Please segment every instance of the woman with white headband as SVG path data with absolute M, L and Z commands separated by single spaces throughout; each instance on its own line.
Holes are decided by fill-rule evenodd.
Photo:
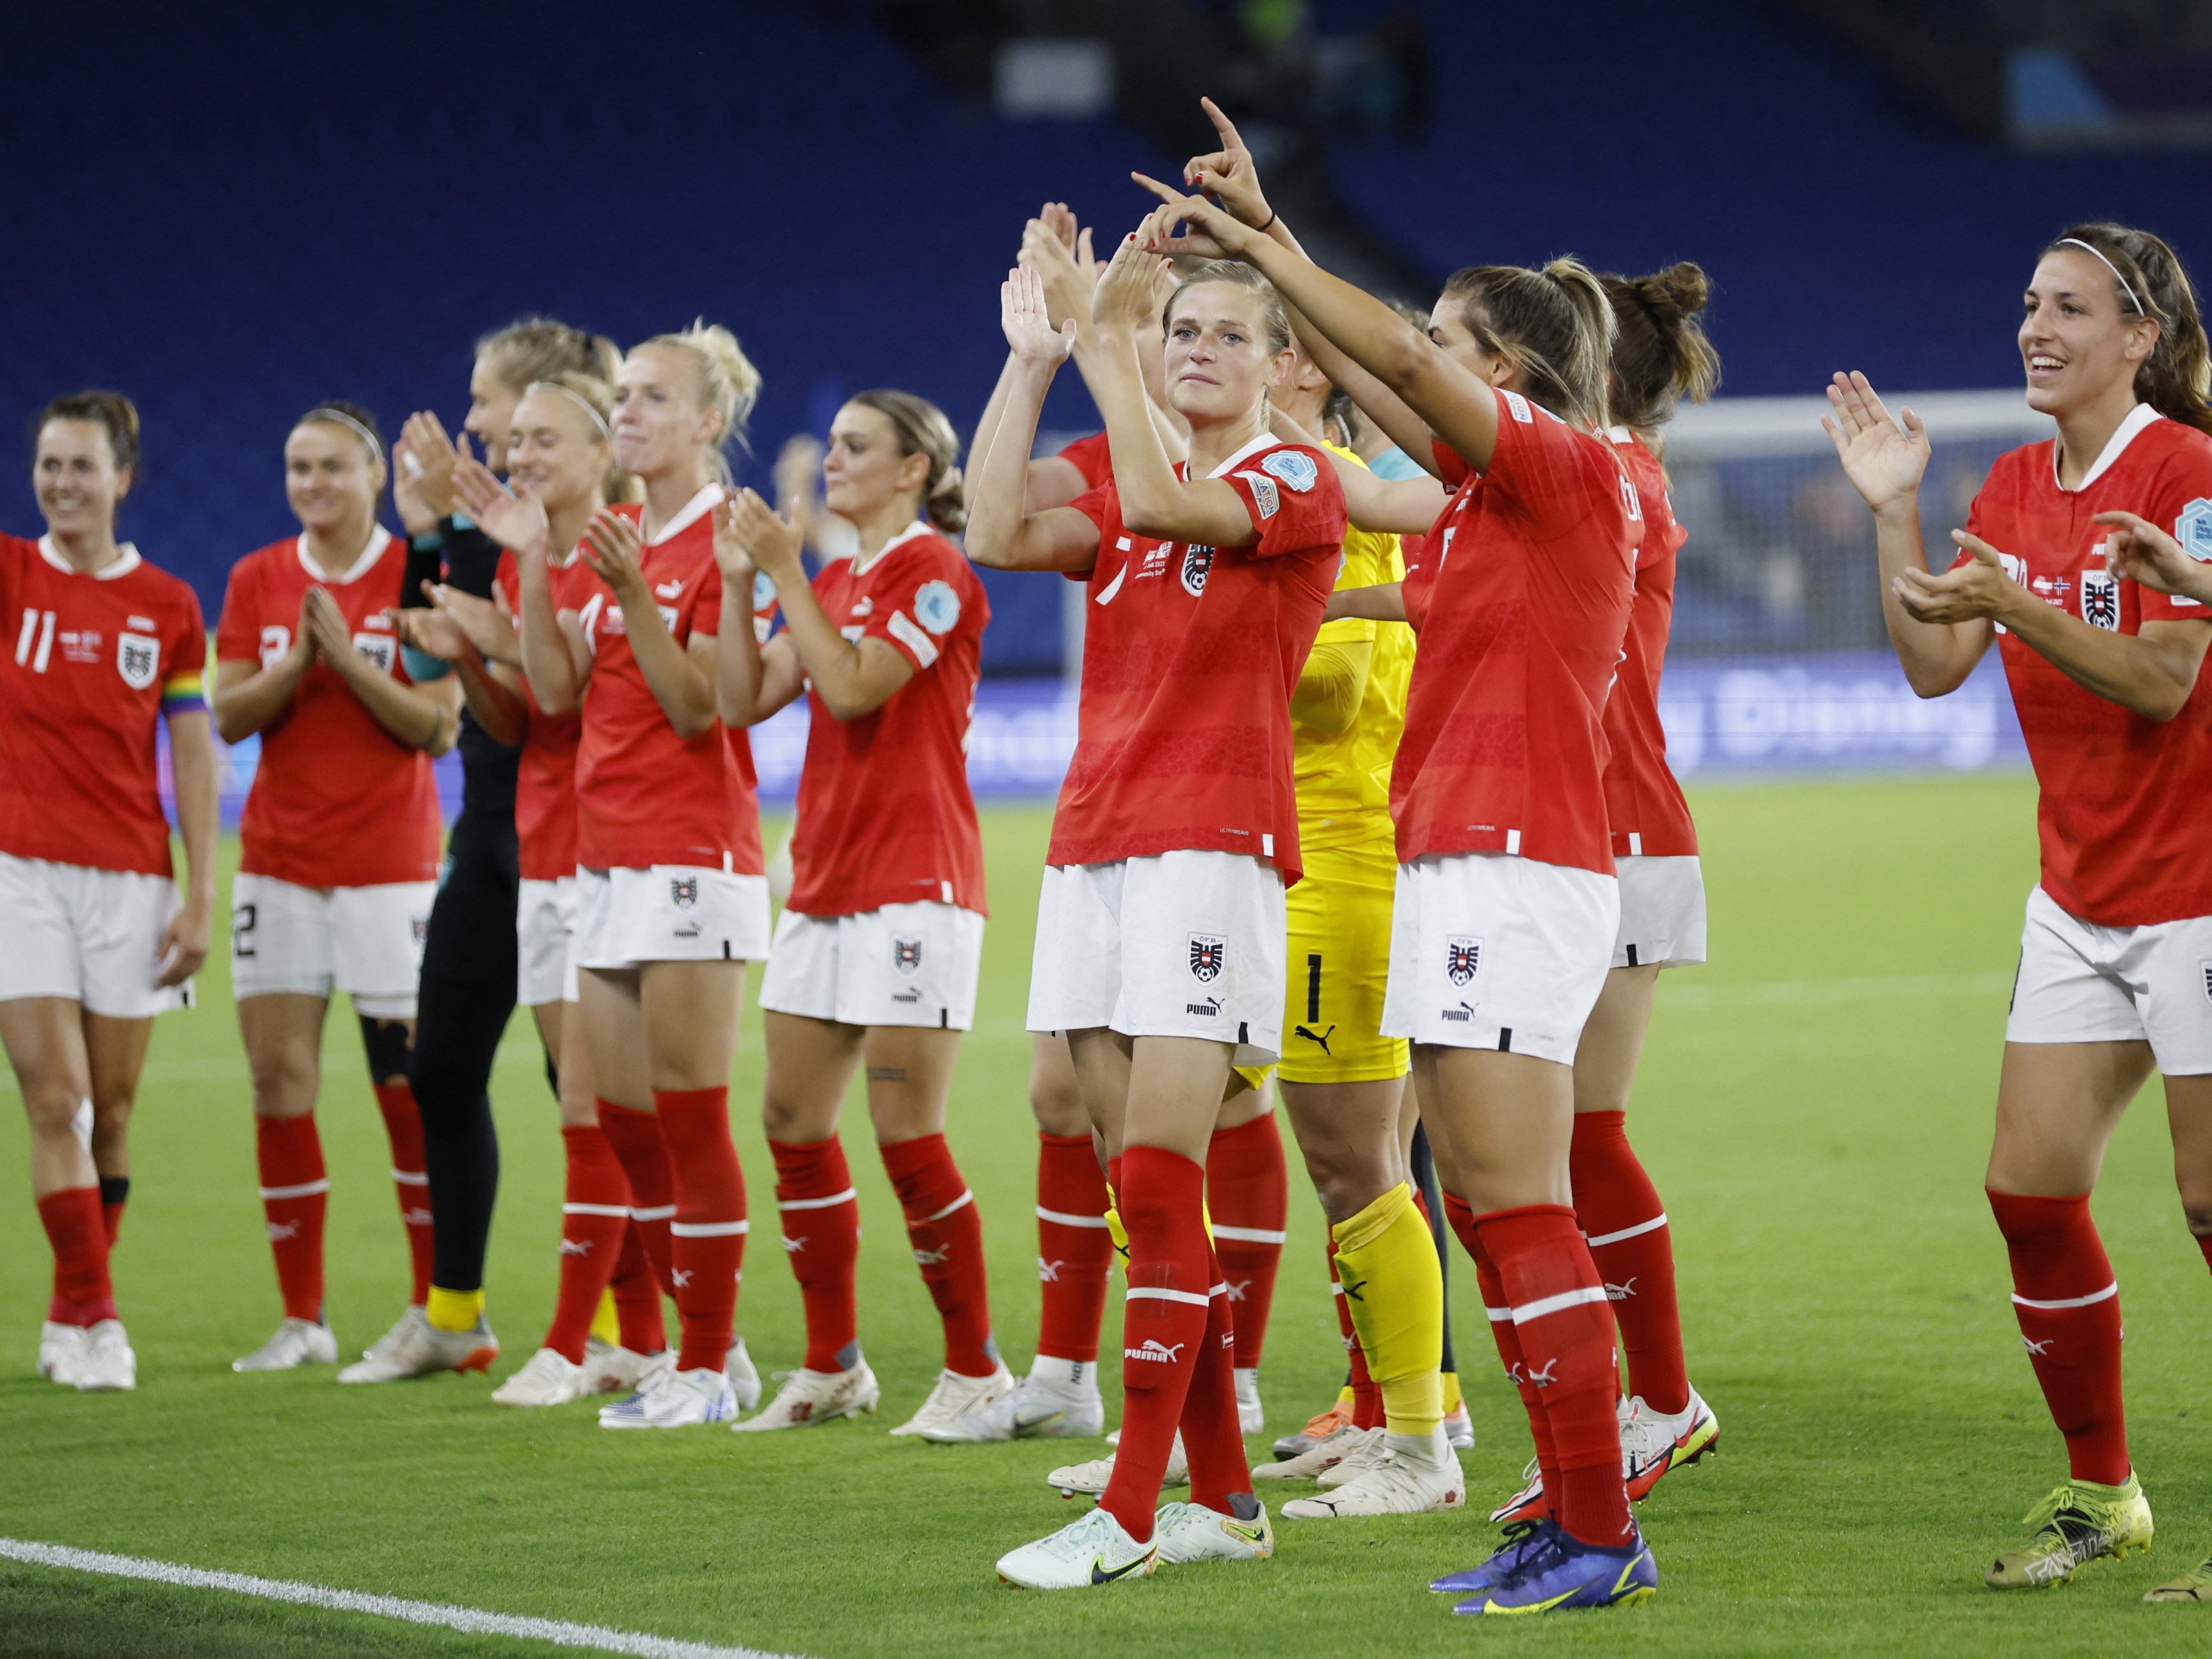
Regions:
M 2030 407 L 2056 420 L 2057 436 L 2001 456 L 1975 500 L 1948 571 L 1929 574 L 1917 492 L 1931 451 L 1929 431 L 1908 408 L 1894 419 L 1862 374 L 1835 376 L 1828 428 L 1847 475 L 1874 511 L 1887 627 L 1908 681 L 1923 697 L 1955 690 L 1997 642 L 2040 787 L 2041 880 L 2028 897 L 2019 972 L 2009 1012 L 1986 1189 L 2011 1260 L 2014 1309 L 2039 1382 L 2069 1452 L 2069 1476 L 2027 1518 L 2039 1528 L 2027 1545 L 1999 1553 L 1984 1575 L 1993 1589 L 2031 1588 L 2064 1581 L 2084 1564 L 2148 1547 L 2154 1522 L 2129 1455 L 2122 1396 L 2118 1284 L 2087 1207 L 2106 1145 L 2123 1112 L 2154 1069 L 2163 1074 L 2185 1212 L 2212 1261 L 2212 844 L 2201 817 L 2212 776 L 2212 695 L 2200 672 L 2212 635 L 2212 609 L 2147 578 L 2138 546 L 2212 559 L 2212 410 L 2206 337 L 2189 279 L 2166 243 L 2142 230 L 2096 222 L 2069 228 L 2045 248 L 2027 287 L 2018 337 Z M 2192 1601 L 2212 1592 L 2212 1569 L 2201 1569 L 2149 1597 Z
M 376 520 L 386 471 L 383 440 L 365 408 L 331 401 L 301 416 L 284 444 L 286 489 L 301 531 L 242 558 L 231 573 L 218 631 L 214 716 L 226 743 L 260 737 L 259 759 L 241 824 L 241 865 L 233 889 L 232 980 L 252 1080 L 261 1191 L 285 1314 L 274 1336 L 234 1369 L 265 1371 L 337 1359 L 337 1344 L 325 1317 L 322 1239 L 327 1178 L 314 1118 L 323 1024 L 334 992 L 348 992 L 360 1022 L 374 1086 L 392 1143 L 392 1167 L 412 1256 L 416 1301 L 428 1283 L 430 1234 L 417 1111 L 407 1079 L 422 946 L 440 860 L 441 823 L 429 759 L 453 744 L 459 696 L 449 682 L 418 687 L 407 673 L 389 611 L 399 599 L 406 548 Z M 496 1351 L 486 1337 L 478 1367 Z

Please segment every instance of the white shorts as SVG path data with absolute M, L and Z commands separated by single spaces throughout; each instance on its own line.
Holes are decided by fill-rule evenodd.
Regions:
M 763 1010 L 860 1026 L 897 1026 L 969 1030 L 973 1023 L 985 917 L 942 902 L 912 902 L 856 914 L 815 917 L 786 909 L 778 922 L 758 998 Z
M 92 868 L 0 854 L 0 925 L 7 934 L 0 951 L 0 1001 L 42 996 L 74 1000 L 90 1013 L 117 1018 L 141 1018 L 192 1003 L 191 983 L 165 988 L 158 986 L 161 934 L 182 906 L 173 879 L 158 875 Z
M 425 881 L 326 889 L 309 889 L 268 876 L 242 872 L 234 878 L 232 898 L 232 969 L 234 998 L 285 993 L 330 997 L 340 990 L 349 994 L 357 1014 L 380 1019 L 412 1019 L 416 1012 L 421 959 L 437 884 Z
M 1389 979 L 1381 1024 L 1382 1034 L 1422 1043 L 1523 1054 L 1571 1066 L 1584 1024 L 1602 988 L 1620 922 L 1619 882 L 1611 876 L 1500 853 L 1429 856 L 1397 868 Z
M 1617 858 L 1620 917 L 1612 958 L 1612 967 L 1690 965 L 1706 962 L 1706 902 L 1700 862 L 1697 855 L 1629 855 Z
M 708 867 L 657 865 L 645 868 L 580 869 L 576 877 L 574 961 L 580 969 L 623 969 L 659 961 L 763 960 L 769 945 L 769 902 L 766 878 Z
M 2039 886 L 2027 899 L 2020 964 L 2005 1034 L 2007 1042 L 2023 1044 L 2148 1041 L 2160 1072 L 2168 1076 L 2212 1073 L 2212 916 L 2130 927 L 2099 927 L 2069 915 Z
M 577 980 L 572 950 L 576 921 L 576 878 L 569 876 L 550 880 L 521 879 L 517 916 L 518 961 L 518 1002 L 530 1007 L 578 1000 Z
M 1247 854 L 1207 850 L 1181 850 L 1109 863 L 1046 867 L 1041 890 L 1027 1027 L 1039 1032 L 1108 1027 L 1126 1036 L 1210 1038 L 1236 1044 L 1234 1065 L 1266 1066 L 1279 1058 L 1286 957 L 1286 894 L 1275 868 Z

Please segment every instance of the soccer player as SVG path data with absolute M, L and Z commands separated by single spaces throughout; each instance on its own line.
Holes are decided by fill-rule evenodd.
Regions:
M 746 490 L 732 503 L 731 534 L 772 586 L 785 627 L 762 651 L 751 723 L 805 696 L 811 720 L 792 844 L 795 883 L 777 927 L 760 994 L 768 1054 L 763 1122 L 777 1170 L 783 1241 L 805 1306 L 806 1356 L 769 1406 L 739 1429 L 784 1430 L 874 1411 L 880 1392 L 859 1344 L 854 1297 L 860 1214 L 836 1124 L 854 1070 L 865 1061 L 869 1114 L 904 1219 L 910 1249 L 944 1325 L 945 1366 L 922 1407 L 892 1434 L 921 1434 L 1015 1388 L 992 1334 L 980 1215 L 944 1137 L 946 1105 L 962 1035 L 972 1025 L 985 911 L 981 836 L 964 758 L 989 604 L 972 568 L 945 536 L 964 528 L 957 435 L 940 410 L 908 392 L 878 389 L 850 398 L 833 418 L 823 474 L 828 509 L 856 527 L 856 552 L 807 580 L 801 527 Z
M 464 708 L 459 732 L 464 793 L 422 945 L 422 991 L 409 1077 L 422 1124 L 421 1167 L 436 1224 L 428 1298 L 419 1293 L 389 1330 L 341 1380 L 386 1382 L 441 1369 L 469 1351 L 460 1339 L 483 1312 L 483 1265 L 498 1180 L 498 1144 L 487 1089 L 497 1047 L 509 1023 L 517 975 L 512 926 L 517 906 L 516 830 L 517 750 L 489 733 L 471 707 Z M 445 584 L 448 606 L 488 608 L 501 550 L 456 508 L 452 477 L 460 452 L 433 413 L 410 415 L 394 451 L 393 499 L 410 539 L 402 611 L 413 615 L 425 606 L 424 581 Z M 477 342 L 464 434 L 482 444 L 486 464 L 496 472 L 507 470 L 511 420 L 527 386 L 572 373 L 610 379 L 620 357 L 612 342 L 545 318 L 529 318 L 505 326 Z M 433 654 L 408 655 L 408 672 L 424 684 L 449 672 Z M 426 1340 L 417 1328 L 427 1323 L 443 1337 Z
M 669 1428 L 728 1420 L 758 1400 L 759 1379 L 732 1328 L 748 1219 L 744 1178 L 728 1127 L 727 1093 L 745 962 L 766 955 L 769 908 L 748 746 L 724 720 L 751 707 L 757 653 L 732 631 L 751 635 L 751 570 L 726 581 L 713 518 L 730 477 L 723 453 L 757 398 L 760 377 L 728 331 L 702 323 L 633 348 L 618 372 L 612 432 L 615 460 L 643 484 L 644 503 L 604 508 L 583 528 L 582 555 L 601 583 L 578 612 L 556 609 L 549 565 L 550 527 L 544 503 L 505 489 L 485 468 L 465 459 L 455 474 L 462 503 L 486 532 L 516 553 L 525 668 L 537 708 L 555 716 L 580 707 L 574 958 L 580 971 L 579 1006 L 599 1123 L 626 1175 L 646 1252 L 677 1302 L 682 1343 L 672 1367 L 649 1371 L 636 1393 L 600 1411 L 606 1428 Z
M 1687 534 L 1674 520 L 1660 459 L 1660 431 L 1683 396 L 1702 402 L 1719 380 L 1720 363 L 1698 321 L 1710 287 L 1701 269 L 1685 262 L 1644 277 L 1604 276 L 1618 326 L 1608 383 L 1612 440 L 1644 507 L 1629 635 L 1604 718 L 1612 757 L 1605 775 L 1607 814 L 1620 889 L 1621 918 L 1610 971 L 1577 1048 L 1571 1179 L 1577 1218 L 1611 1299 L 1631 1380 L 1620 1420 L 1624 1470 L 1632 1499 L 1641 1500 L 1670 1469 L 1698 1460 L 1717 1442 L 1717 1419 L 1686 1380 L 1667 1214 L 1625 1131 L 1625 1115 L 1661 969 L 1705 960 L 1705 902 L 1694 826 L 1680 788 L 1668 765 L 1656 696 L 1671 623 L 1676 556 Z M 1540 1473 L 1492 1516 L 1507 1523 L 1536 1517 L 1546 1509 Z
M 155 1013 L 191 1003 L 191 980 L 210 948 L 216 826 L 216 764 L 201 687 L 208 645 L 193 591 L 115 538 L 116 517 L 139 469 L 139 417 L 127 398 L 91 390 L 52 401 L 35 421 L 32 485 L 48 529 L 37 541 L 0 536 L 0 610 L 15 637 L 0 678 L 0 907 L 9 918 L 9 948 L 0 955 L 0 1036 L 30 1120 L 32 1190 L 55 1258 L 53 1291 L 40 1340 L 38 1373 L 87 1391 L 134 1389 L 137 1360 L 114 1305 L 108 1261 L 130 1187 L 125 1135 Z M 156 720 L 167 721 L 188 889 L 179 896 L 157 787 Z
M 1029 1026 L 1066 1032 L 1089 1111 L 1105 1140 L 1130 1249 L 1123 1358 L 1125 1413 L 1115 1470 L 1095 1510 L 997 1564 L 1006 1580 L 1040 1589 L 1110 1583 L 1168 1562 L 1258 1559 L 1273 1549 L 1266 1510 L 1251 1494 L 1235 1401 L 1231 1310 L 1202 1215 L 1203 1163 L 1232 1063 L 1266 1064 L 1279 1048 L 1285 886 L 1299 872 L 1289 700 L 1334 576 L 1345 523 L 1340 488 L 1324 455 L 1276 441 L 1266 425 L 1267 392 L 1288 375 L 1290 331 L 1271 290 L 1244 265 L 1206 264 L 1179 284 L 1166 307 L 1165 385 L 1192 432 L 1188 465 L 1170 464 L 1146 405 L 1137 340 L 1159 314 L 1152 285 L 1158 262 L 1127 240 L 1093 298 L 1114 480 L 1070 506 L 1030 513 L 1022 490 L 1039 408 L 1074 332 L 1049 327 L 1035 272 L 1018 267 L 1001 292 L 1005 330 L 1017 362 L 1003 425 L 979 466 L 968 548 L 981 564 L 1085 574 L 1089 600 L 1079 743 L 1059 804 L 1041 900 Z M 1188 1449 L 1193 1500 L 1153 1510 L 1180 1425 Z
M 1461 1237 L 1494 1290 L 1492 1331 L 1509 1370 L 1528 1382 L 1522 1397 L 1557 1516 L 1532 1523 L 1481 1568 L 1436 1581 L 1437 1589 L 1469 1591 L 1458 1611 L 1507 1613 L 1635 1602 L 1655 1592 L 1657 1571 L 1631 1510 L 1620 1462 L 1617 1359 L 1603 1283 L 1576 1224 L 1568 1177 L 1575 1050 L 1608 967 L 1620 908 L 1604 811 L 1602 714 L 1632 608 L 1637 493 L 1603 434 L 1613 315 L 1601 284 L 1579 263 L 1468 268 L 1449 281 L 1425 338 L 1388 307 L 1310 264 L 1277 216 L 1251 226 L 1212 203 L 1145 180 L 1167 204 L 1147 224 L 1146 246 L 1166 246 L 1176 224 L 1195 226 L 1199 246 L 1255 263 L 1303 317 L 1299 331 L 1327 374 L 1413 454 L 1429 453 L 1455 496 L 1433 538 L 1437 567 L 1392 786 L 1399 870 L 1383 1033 L 1411 1038 L 1419 1097 Z
M 2088 1208 L 2107 1139 L 2151 1071 L 2162 1073 L 2179 1168 L 2206 1170 L 2205 1123 L 2212 1123 L 2212 1012 L 2202 964 L 2212 953 L 2212 841 L 2203 834 L 2200 807 L 2212 775 L 2212 703 L 2200 672 L 2212 631 L 2202 601 L 2144 584 L 2130 514 L 2167 532 L 2192 556 L 2212 556 L 2212 406 L 2207 406 L 2207 342 L 2190 280 L 2168 246 L 2150 233 L 2106 222 L 2073 226 L 2043 249 L 2028 283 L 2018 336 L 2029 406 L 2057 421 L 2057 437 L 2001 456 L 1975 500 L 1950 569 L 1931 575 L 1923 546 L 1917 490 L 1931 450 L 1928 430 L 1909 409 L 1894 419 L 1863 374 L 1835 376 L 1827 424 L 1846 475 L 1873 509 L 1888 633 L 1909 683 L 1924 697 L 1954 690 L 1997 641 L 2039 785 L 2040 884 L 2028 896 L 2019 973 L 2008 1018 L 1986 1190 L 2010 1258 L 2014 1310 L 2038 1382 L 2067 1448 L 2070 1474 L 2028 1517 L 2038 1529 L 2025 1546 L 1999 1553 L 1984 1576 L 1994 1589 L 2029 1588 L 2065 1581 L 2083 1564 L 2148 1547 L 2154 1524 L 2128 1450 L 2121 1383 L 2121 1316 L 2116 1281 Z M 2193 1231 L 2212 1235 L 2211 1192 L 2184 1189 Z
M 451 682 L 418 687 L 405 669 L 390 611 L 399 601 L 406 549 L 376 521 L 386 472 L 383 440 L 366 409 L 331 401 L 303 414 L 284 443 L 286 489 L 301 532 L 248 555 L 232 569 L 217 633 L 214 716 L 226 743 L 260 736 L 260 755 L 242 819 L 240 869 L 233 886 L 232 980 L 252 1081 L 261 1193 L 284 1313 L 270 1340 L 233 1366 L 251 1372 L 336 1361 L 337 1346 L 324 1313 L 323 1232 L 328 1182 L 313 1112 L 319 1088 L 321 1034 L 332 994 L 350 995 L 392 1148 L 392 1169 L 412 1259 L 414 1305 L 426 1298 L 432 1257 L 419 1120 L 406 1078 L 421 954 L 438 864 L 442 823 L 429 761 L 454 743 L 459 695 Z M 496 1341 L 482 1324 L 454 1338 L 453 1366 L 482 1369 L 496 1353 Z

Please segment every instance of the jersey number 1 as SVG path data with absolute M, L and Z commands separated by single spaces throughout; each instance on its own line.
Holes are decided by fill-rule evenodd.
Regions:
M 34 673 L 44 673 L 47 669 L 56 625 L 56 613 L 52 611 L 41 611 L 27 608 L 24 611 L 15 659 L 19 665 L 28 665 Z

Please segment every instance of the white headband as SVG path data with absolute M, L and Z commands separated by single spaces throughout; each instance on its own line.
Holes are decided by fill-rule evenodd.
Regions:
M 342 423 L 354 430 L 368 445 L 375 461 L 381 466 L 385 459 L 383 447 L 374 432 L 359 420 L 338 409 L 325 405 L 315 408 L 301 417 L 299 425 L 313 421 L 326 421 Z
M 587 415 L 603 439 L 611 437 L 607 420 L 590 401 L 571 388 L 556 380 L 539 380 L 531 383 L 525 390 L 526 396 L 540 390 L 550 390 L 566 397 L 577 404 Z
M 2071 245 L 2088 252 L 2106 265 L 2134 305 L 2140 317 L 2145 317 L 2148 313 L 2141 300 L 2112 260 L 2101 251 L 2088 242 L 2080 239 L 2069 237 L 2061 240 L 2060 245 Z

